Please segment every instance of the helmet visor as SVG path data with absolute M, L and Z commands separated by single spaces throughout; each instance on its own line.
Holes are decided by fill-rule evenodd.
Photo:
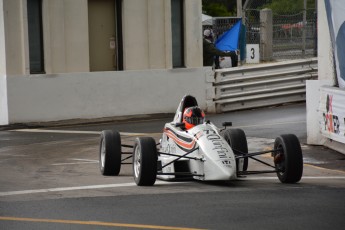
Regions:
M 202 117 L 185 117 L 185 119 L 189 124 L 198 125 L 204 123 L 204 118 Z

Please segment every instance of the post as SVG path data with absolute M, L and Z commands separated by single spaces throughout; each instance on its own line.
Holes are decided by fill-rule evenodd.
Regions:
M 304 0 L 303 15 L 303 20 L 302 37 L 302 58 L 305 58 L 306 44 L 306 27 L 307 23 L 306 16 L 307 4 L 307 0 Z
M 237 0 L 237 17 L 242 18 L 242 0 Z
M 260 11 L 260 59 L 264 61 L 271 61 L 273 58 L 273 27 L 272 10 L 270 9 L 264 9 Z

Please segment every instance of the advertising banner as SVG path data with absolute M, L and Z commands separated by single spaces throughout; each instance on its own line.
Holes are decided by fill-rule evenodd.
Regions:
M 338 83 L 340 89 L 345 89 L 345 12 L 345 1 L 335 0 L 325 0 L 325 4 L 327 13 L 328 22 L 332 43 L 333 48 L 335 65 Z M 318 34 L 322 34 L 321 30 Z
M 322 135 L 333 140 L 340 142 L 345 144 L 345 90 L 337 88 L 326 86 L 320 87 L 321 93 L 319 108 L 319 119 L 321 131 Z

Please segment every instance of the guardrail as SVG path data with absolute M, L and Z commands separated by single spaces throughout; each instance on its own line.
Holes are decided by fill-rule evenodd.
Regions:
M 215 75 L 215 81 L 213 85 L 215 88 L 215 96 L 214 101 L 217 113 L 245 109 L 276 105 L 295 102 L 305 101 L 306 95 L 305 80 L 317 79 L 317 58 L 312 58 L 314 59 L 289 61 L 270 64 L 265 64 L 247 67 L 243 66 L 229 69 L 216 70 Z

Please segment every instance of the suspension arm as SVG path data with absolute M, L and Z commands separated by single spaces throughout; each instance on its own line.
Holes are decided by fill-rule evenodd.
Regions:
M 240 171 L 236 173 L 239 175 L 251 175 L 257 174 L 272 173 L 280 172 L 277 170 L 265 170 L 261 171 Z
M 180 157 L 180 155 L 172 154 L 167 153 L 159 152 L 160 153 L 158 154 L 171 156 Z M 198 160 L 202 161 L 202 158 L 190 157 L 186 156 L 182 157 L 188 159 Z
M 275 166 L 272 165 L 265 162 L 254 157 L 250 157 L 250 158 L 263 164 L 267 166 L 271 167 L 275 169 Z
M 171 164 L 177 161 L 182 158 L 189 158 L 185 156 L 187 156 L 187 155 L 193 152 L 198 149 L 200 148 L 198 147 L 196 148 L 191 150 L 180 156 L 176 155 L 175 155 L 177 158 L 166 164 L 162 166 L 159 170 L 161 170 Z M 160 154 L 164 154 L 168 155 L 169 154 L 163 153 Z M 197 158 L 196 158 L 198 160 L 202 160 Z M 172 153 L 171 155 L 173 155 Z
M 269 150 L 256 152 L 252 153 L 243 153 L 239 151 L 235 150 L 235 151 L 240 152 L 241 155 L 236 155 L 235 157 L 236 159 L 245 158 L 251 157 L 259 155 L 265 154 L 265 153 L 278 152 L 282 150 L 282 148 L 278 148 L 278 149 Z

